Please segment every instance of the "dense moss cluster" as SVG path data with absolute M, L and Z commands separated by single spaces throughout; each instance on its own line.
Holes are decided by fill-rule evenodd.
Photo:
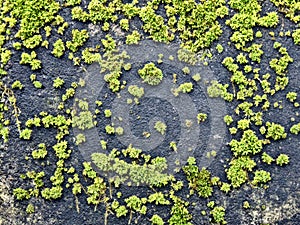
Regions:
M 299 23 L 300 4 L 296 1 L 284 1 L 270 0 L 276 10 L 264 12 L 261 1 L 255 0 L 204 1 L 186 0 L 156 0 L 141 2 L 134 0 L 130 3 L 124 3 L 120 0 L 92 0 L 88 1 L 74 0 L 59 1 L 25 0 L 3 0 L 0 16 L 0 75 L 4 78 L 0 83 L 1 100 L 0 105 L 0 133 L 4 144 L 9 141 L 10 129 L 16 129 L 22 141 L 27 141 L 33 148 L 29 154 L 41 169 L 36 171 L 30 170 L 21 176 L 25 184 L 12 190 L 16 199 L 28 201 L 32 198 L 42 198 L 46 200 L 57 200 L 62 198 L 66 189 L 71 189 L 79 212 L 78 195 L 85 196 L 86 203 L 95 206 L 102 205 L 105 209 L 104 224 L 108 224 L 108 216 L 128 217 L 128 224 L 142 216 L 147 217 L 150 224 L 193 225 L 193 216 L 191 212 L 192 198 L 208 200 L 207 208 L 210 222 L 218 224 L 226 224 L 225 215 L 225 208 L 214 203 L 214 192 L 220 190 L 227 194 L 233 189 L 246 185 L 266 188 L 272 177 L 267 168 L 272 165 L 284 166 L 290 163 L 290 157 L 284 153 L 274 155 L 265 150 L 265 146 L 289 137 L 288 130 L 294 135 L 299 135 L 300 125 L 298 121 L 287 127 L 278 121 L 270 120 L 267 112 L 275 108 L 279 110 L 284 107 L 276 97 L 280 92 L 284 94 L 285 101 L 297 108 L 299 104 L 297 91 L 287 91 L 289 80 L 289 65 L 294 62 L 280 36 L 291 40 L 298 46 L 300 42 L 300 33 L 299 29 L 274 34 L 274 28 L 278 27 L 284 16 L 295 24 Z M 20 94 L 28 88 L 24 81 L 7 79 L 13 71 L 11 67 L 16 61 L 35 72 L 28 79 L 38 92 L 46 88 L 40 77 L 44 76 L 45 55 L 49 55 L 56 60 L 71 60 L 74 66 L 84 70 L 89 64 L 98 63 L 101 69 L 99 75 L 106 83 L 111 95 L 120 96 L 120 90 L 126 90 L 133 97 L 136 104 L 145 96 L 144 88 L 133 84 L 127 85 L 128 73 L 132 72 L 132 66 L 127 60 L 131 57 L 127 52 L 119 50 L 119 45 L 139 45 L 140 41 L 148 38 L 165 43 L 179 43 L 181 47 L 175 56 L 165 56 L 159 53 L 158 58 L 139 64 L 136 74 L 146 85 L 157 86 L 167 77 L 163 69 L 165 58 L 173 61 L 174 57 L 186 65 L 180 70 L 181 75 L 173 74 L 174 89 L 171 90 L 175 97 L 182 95 L 193 95 L 197 84 L 203 82 L 207 87 L 207 95 L 212 98 L 221 98 L 232 106 L 233 110 L 224 117 L 230 139 L 227 154 L 231 156 L 225 166 L 224 179 L 214 176 L 215 171 L 199 167 L 196 158 L 190 157 L 185 165 L 176 169 L 182 175 L 178 176 L 168 173 L 168 160 L 164 157 L 151 155 L 131 145 L 119 150 L 103 137 L 99 144 L 105 152 L 96 152 L 91 155 L 91 162 L 83 162 L 83 171 L 77 171 L 73 164 L 73 149 L 85 143 L 88 138 L 84 132 L 93 128 L 100 129 L 99 122 L 111 120 L 114 116 L 110 107 L 104 106 L 100 100 L 95 101 L 96 107 L 93 112 L 86 99 L 73 99 L 77 90 L 84 87 L 85 83 L 82 79 L 66 81 L 62 74 L 46 74 L 47 79 L 52 79 L 50 87 L 58 96 L 58 103 L 55 110 L 44 111 L 20 121 L 20 111 L 15 93 Z M 207 65 L 216 54 L 221 59 L 220 63 L 229 80 L 202 80 L 202 74 L 193 74 L 189 66 L 202 64 Z M 150 190 L 147 197 L 141 197 L 138 193 L 122 198 L 122 185 L 146 185 Z M 107 122 L 101 129 L 111 138 L 124 135 L 124 128 Z M 36 135 L 41 129 L 56 131 L 52 145 L 43 140 L 36 142 Z M 157 121 L 153 127 L 164 137 L 169 133 L 168 122 Z M 210 116 L 201 112 L 195 117 L 200 127 L 210 122 Z M 225 29 L 230 29 L 228 43 L 216 43 Z M 101 39 L 94 41 L 95 37 L 89 25 L 98 25 Z M 179 152 L 178 141 L 168 142 L 168 151 Z M 169 215 L 163 215 L 157 210 L 152 210 L 157 206 L 169 207 Z M 52 172 L 44 173 L 49 158 L 54 162 Z M 26 213 L 33 213 L 38 209 L 29 202 Z M 74 138 L 70 138 L 72 127 L 81 131 Z M 265 41 L 270 42 L 273 47 L 265 52 Z M 64 10 L 68 11 L 73 19 L 64 18 Z M 189 189 L 189 195 L 183 198 L 182 189 Z M 191 120 L 185 120 L 186 127 L 192 126 Z M 216 151 L 211 151 L 208 156 L 216 157 Z M 149 138 L 151 134 L 144 131 L 143 136 Z M 74 100 L 75 108 L 68 107 Z M 244 208 L 250 208 L 249 204 L 244 204 Z M 127 103 L 132 104 L 132 99 L 128 99 Z M 181 83 L 182 77 L 187 78 Z

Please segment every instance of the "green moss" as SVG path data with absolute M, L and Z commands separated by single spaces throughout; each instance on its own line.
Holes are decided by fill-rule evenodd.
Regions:
M 286 95 L 286 100 L 287 98 L 290 102 L 294 102 L 297 98 L 297 93 L 295 92 L 288 92 Z
M 280 154 L 276 159 L 276 164 L 280 166 L 281 166 L 285 165 L 289 163 L 289 156 L 285 154 Z
M 131 34 L 127 35 L 126 40 L 126 42 L 125 43 L 129 45 L 134 44 L 139 44 L 137 43 L 141 40 L 141 36 L 138 31 L 133 31 Z
M 160 121 L 157 121 L 154 126 L 154 127 L 157 131 L 163 135 L 165 134 L 167 128 L 166 124 Z
M 300 131 L 300 123 L 296 124 L 295 124 L 291 126 L 290 131 L 292 134 L 296 134 L 297 135 Z
M 59 58 L 60 57 L 64 54 L 65 48 L 64 42 L 60 39 L 58 39 L 53 45 L 54 48 L 53 49 L 52 53 L 55 57 Z
M 209 171 L 204 168 L 202 168 L 199 172 L 199 168 L 196 165 L 196 161 L 194 157 L 189 157 L 188 161 L 188 165 L 184 166 L 183 170 L 187 177 L 188 182 L 189 180 L 189 185 L 191 189 L 193 189 L 197 191 L 199 196 L 207 198 L 208 197 L 212 195 L 213 191 L 210 176 L 211 176 Z
M 262 161 L 268 164 L 269 166 L 274 160 L 271 156 L 264 152 L 262 155 Z
M 13 89 L 17 89 L 21 90 L 23 87 L 22 83 L 18 80 L 14 82 L 11 86 Z
M 34 213 L 35 212 L 35 208 L 33 204 L 28 204 L 26 208 L 26 212 L 29 214 Z
M 123 135 L 124 131 L 125 130 L 121 127 L 117 127 L 115 130 L 115 133 L 118 135 Z
M 217 50 L 219 54 L 223 52 L 224 50 L 223 46 L 221 44 L 217 44 L 216 49 Z
M 155 214 L 155 215 L 152 216 L 150 220 L 152 224 L 153 225 L 163 225 L 164 223 L 163 219 L 159 216 Z
M 191 82 L 187 82 L 182 84 L 178 87 L 177 91 L 179 92 L 186 93 L 190 93 L 193 89 L 193 84 Z
M 12 17 L 19 19 L 20 23 L 20 27 L 16 35 L 16 37 L 22 40 L 28 39 L 38 33 L 43 26 L 50 22 L 54 20 L 55 15 L 58 11 L 60 7 L 59 3 L 53 0 L 47 2 L 39 0 L 33 1 L 23 1 L 17 0 L 19 1 L 10 1 L 8 2 L 13 9 L 11 13 Z M 38 8 L 40 10 L 34 10 Z
M 28 199 L 31 197 L 30 192 L 24 189 L 20 188 L 17 188 L 13 190 L 13 193 L 15 197 L 19 200 Z
M 21 56 L 21 59 L 20 64 L 28 64 L 30 65 L 32 70 L 36 70 L 40 68 L 41 68 L 41 61 L 36 59 L 37 53 L 36 55 L 35 51 L 32 51 L 31 54 L 30 54 L 23 52 Z
M 115 128 L 114 127 L 110 125 L 106 125 L 105 130 L 107 134 L 114 134 L 115 132 Z
M 42 36 L 40 35 L 35 35 L 23 41 L 23 44 L 26 48 L 31 49 L 32 49 L 36 47 L 41 44 L 42 40 Z
M 82 130 L 86 129 L 90 129 L 90 128 L 94 127 L 93 116 L 91 112 L 89 111 L 83 111 L 78 114 L 80 115 L 77 115 L 73 116 L 73 118 L 72 123 L 73 127 L 77 127 Z
M 188 210 L 187 206 L 188 208 L 189 203 L 176 196 L 172 194 L 171 193 L 171 198 L 174 204 L 173 205 L 171 209 L 171 216 L 168 221 L 170 225 L 192 225 L 192 223 L 190 222 L 192 218 L 192 216 Z
M 274 123 L 274 122 L 271 123 L 269 122 L 266 123 L 267 128 L 267 132 L 266 136 L 267 138 L 271 138 L 275 140 L 282 139 L 286 138 L 287 134 L 285 133 L 285 129 L 282 125 Z
M 64 81 L 64 80 L 59 77 L 56 77 L 53 81 L 53 87 L 56 88 L 61 88 L 65 82 Z
M 33 81 L 33 84 L 35 88 L 39 89 L 43 87 L 42 83 L 38 81 Z
M 240 140 L 240 141 L 233 139 L 229 144 L 234 155 L 237 156 L 254 155 L 258 153 L 262 150 L 263 146 L 263 144 L 262 140 L 259 140 L 254 131 L 250 130 L 245 130 L 243 133 L 242 137 Z
M 99 204 L 105 201 L 106 201 L 105 195 L 107 187 L 106 188 L 106 184 L 102 178 L 96 177 L 95 176 L 93 184 L 89 185 L 87 188 L 87 196 L 88 194 L 87 200 L 88 204 L 98 205 Z
M 225 183 L 223 182 L 220 188 L 220 190 L 226 193 L 228 193 L 231 189 L 231 185 L 227 183 Z
M 256 164 L 250 157 L 246 156 L 244 156 L 231 160 L 230 165 L 230 166 L 226 171 L 228 180 L 229 179 L 230 180 L 232 187 L 237 188 L 241 186 L 243 184 L 248 180 L 248 171 L 252 171 L 252 170 L 256 165 Z
M 211 216 L 212 215 L 214 222 L 215 222 L 219 224 L 227 224 L 226 220 L 225 219 L 225 208 L 220 206 L 215 206 L 210 212 Z
M 295 29 L 292 35 L 294 42 L 294 43 L 298 45 L 299 43 L 300 45 L 300 29 L 296 29 L 296 31 Z
M 130 85 L 128 88 L 128 92 L 135 97 L 140 98 L 144 95 L 144 89 L 143 87 L 139 87 L 136 85 Z
M 76 52 L 77 51 L 79 47 L 83 46 L 83 45 L 87 40 L 89 38 L 89 34 L 88 34 L 87 30 L 81 30 L 75 29 L 73 30 L 72 31 L 72 41 L 67 41 L 66 43 L 66 47 L 72 51 L 72 52 Z M 59 47 L 62 51 L 62 45 L 61 42 Z
M 269 182 L 271 180 L 271 176 L 269 172 L 262 170 L 256 170 L 254 173 L 254 177 L 252 183 L 254 185 L 263 184 Z
M 139 70 L 138 71 L 138 72 L 140 76 L 143 80 L 145 82 L 150 85 L 157 85 L 162 81 L 163 77 L 163 72 L 157 67 L 156 67 L 154 63 L 147 63 L 149 64 L 145 64 L 143 68 Z
M 197 120 L 199 124 L 200 123 L 206 121 L 207 117 L 207 114 L 203 113 L 199 113 L 197 116 Z
M 194 81 L 199 82 L 201 79 L 201 75 L 200 74 L 196 74 L 192 76 L 193 80 L 196 80 Z
M 229 126 L 233 121 L 233 120 L 232 116 L 228 115 L 224 116 L 224 122 Z
M 76 143 L 75 141 L 76 145 L 78 145 L 85 142 L 86 140 L 86 138 L 84 134 L 78 134 L 76 137 Z
M 38 146 L 38 150 L 33 150 L 32 153 L 32 157 L 35 159 L 42 159 L 46 157 L 47 153 L 48 153 L 46 149 L 46 145 L 44 143 L 40 143 Z
M 51 188 L 46 188 L 41 191 L 41 194 L 44 199 L 49 200 L 54 199 L 58 199 L 62 197 L 62 193 L 63 189 L 61 186 L 55 186 Z
M 104 112 L 105 117 L 109 118 L 110 117 L 112 116 L 112 113 L 110 109 L 105 109 Z
M 27 129 L 22 130 L 20 134 L 20 138 L 27 140 L 29 140 L 31 137 L 32 130 L 25 128 Z

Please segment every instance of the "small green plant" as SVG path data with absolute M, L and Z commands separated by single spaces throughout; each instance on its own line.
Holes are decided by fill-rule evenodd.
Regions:
M 293 39 L 295 44 L 299 45 L 300 43 L 300 29 L 296 29 L 296 31 L 295 29 L 292 35 Z
M 13 194 L 17 199 L 18 200 L 29 199 L 31 196 L 30 191 L 28 191 L 24 189 L 20 188 L 17 188 L 13 190 Z
M 290 132 L 293 134 L 297 135 L 300 131 L 300 123 L 296 124 L 295 124 L 290 128 Z
M 18 80 L 14 82 L 11 86 L 13 89 L 17 89 L 21 90 L 23 87 L 22 83 Z
M 128 31 L 129 29 L 129 20 L 127 19 L 121 19 L 120 22 L 120 26 L 123 30 Z
M 27 128 L 23 129 L 25 130 L 22 130 L 20 134 L 20 138 L 27 140 L 29 140 L 31 136 L 32 130 L 31 130 Z
M 130 85 L 128 88 L 128 92 L 135 97 L 140 98 L 144 95 L 144 89 L 143 87 L 139 87 L 136 85 Z
M 163 73 L 160 69 L 156 67 L 154 63 L 147 63 L 142 69 L 138 70 L 138 72 L 141 77 L 144 81 L 145 82 L 150 85 L 157 85 L 162 81 L 163 77 Z
M 157 131 L 163 135 L 165 134 L 167 127 L 167 125 L 161 121 L 157 121 L 154 126 L 154 127 Z
M 216 49 L 220 55 L 220 53 L 222 53 L 224 49 L 222 45 L 221 44 L 217 44 Z
M 115 132 L 115 128 L 114 127 L 110 125 L 106 125 L 105 130 L 107 134 L 114 134 Z
M 55 57 L 59 58 L 64 54 L 65 48 L 64 42 L 60 39 L 58 39 L 53 45 L 54 48 L 53 49 L 52 53 Z
M 26 213 L 30 214 L 35 212 L 35 208 L 33 204 L 28 204 L 26 208 Z
M 115 130 L 115 133 L 120 136 L 121 135 L 123 135 L 124 131 L 125 130 L 121 127 L 117 127 Z
M 219 224 L 227 224 L 226 220 L 225 219 L 225 208 L 220 206 L 215 206 L 210 212 L 211 216 L 212 214 L 213 220 L 213 221 Z
M 63 86 L 64 82 L 64 80 L 59 77 L 56 77 L 53 81 L 53 87 L 56 88 L 61 88 Z
M 78 134 L 76 137 L 76 143 L 75 141 L 76 145 L 78 145 L 86 141 L 86 138 L 84 134 Z
M 33 150 L 32 153 L 32 157 L 35 159 L 42 159 L 46 157 L 47 153 L 48 153 L 46 149 L 46 145 L 44 143 L 40 143 L 38 146 L 38 150 Z
M 184 67 L 183 69 L 182 67 L 182 72 L 187 75 L 188 74 L 190 74 L 190 70 L 189 67 Z
M 141 36 L 138 31 L 137 32 L 136 30 L 132 32 L 132 34 L 127 35 L 126 40 L 126 44 L 130 45 L 133 44 L 138 44 L 139 40 L 140 42 Z
M 170 205 L 170 201 L 166 199 L 163 193 L 161 192 L 157 192 L 148 196 L 148 202 L 152 203 L 153 202 L 157 205 Z
M 36 70 L 41 68 L 41 61 L 36 59 L 37 53 L 36 55 L 35 51 L 32 51 L 31 54 L 30 54 L 23 52 L 21 56 L 21 59 L 20 64 L 28 64 L 30 65 L 32 70 Z
M 201 76 L 198 72 L 196 75 L 195 73 L 192 77 L 192 79 L 196 81 L 197 82 L 199 82 L 201 80 Z
M 203 113 L 199 113 L 197 116 L 198 125 L 199 124 L 202 122 L 206 121 L 207 117 L 207 114 Z
M 220 190 L 226 193 L 228 193 L 231 189 L 231 185 L 227 183 L 223 182 L 221 187 Z
M 42 83 L 38 81 L 33 81 L 33 84 L 35 88 L 39 89 L 43 87 Z
M 235 156 L 244 155 L 253 155 L 258 153 L 262 150 L 263 144 L 262 140 L 259 140 L 254 131 L 252 130 L 245 130 L 240 141 L 233 139 L 229 144 Z
M 182 84 L 178 87 L 177 91 L 179 92 L 186 93 L 190 93 L 193 89 L 193 84 L 191 82 L 187 82 Z
M 285 133 L 285 129 L 282 125 L 274 123 L 267 122 L 266 124 L 267 128 L 267 132 L 266 136 L 267 138 L 271 138 L 275 140 L 282 139 L 286 138 L 287 134 Z
M 105 117 L 109 118 L 110 117 L 112 116 L 112 113 L 110 109 L 105 109 L 104 112 Z
M 254 177 L 252 183 L 254 185 L 262 184 L 266 183 L 271 180 L 271 176 L 269 172 L 262 170 L 256 170 L 254 173 Z
M 150 220 L 152 223 L 152 225 L 164 225 L 164 222 L 162 218 L 156 214 L 152 216 Z
M 238 121 L 238 128 L 243 130 L 247 130 L 245 129 L 249 128 L 250 124 L 250 120 L 248 119 L 242 119 Z
M 228 115 L 225 115 L 224 118 L 224 122 L 229 126 L 233 121 L 233 120 L 232 116 Z
M 81 30 L 76 29 L 72 30 L 72 41 L 67 41 L 66 44 L 67 48 L 71 50 L 72 52 L 76 52 L 78 49 L 80 47 L 86 42 L 89 37 L 88 31 L 86 30 Z M 60 50 L 59 54 L 61 54 L 62 48 L 62 43 L 60 42 L 59 46 Z
M 211 181 L 211 176 L 209 171 L 204 168 L 202 168 L 199 172 L 199 168 L 196 165 L 196 159 L 193 157 L 189 157 L 187 161 L 187 165 L 183 167 L 183 170 L 186 175 L 189 182 L 189 184 L 190 188 L 195 190 L 197 191 L 199 196 L 206 198 L 212 195 L 213 191 Z
M 193 223 L 189 222 L 192 218 L 192 216 L 189 212 L 187 206 L 188 208 L 189 203 L 174 195 L 171 195 L 171 198 L 174 203 L 171 210 L 171 216 L 169 220 L 168 221 L 170 225 L 193 225 L 191 224 Z
M 251 207 L 248 201 L 244 201 L 243 204 L 243 208 L 248 209 Z
M 285 154 L 280 154 L 276 159 L 276 164 L 280 166 L 287 165 L 289 162 L 289 156 Z
M 177 143 L 174 141 L 172 141 L 172 143 L 171 141 L 169 145 L 171 149 L 174 149 L 172 150 L 176 152 L 177 150 Z
M 271 156 L 264 152 L 263 151 L 262 157 L 262 161 L 268 164 L 269 166 L 274 160 Z
M 290 102 L 294 102 L 297 98 L 297 93 L 295 92 L 288 92 L 286 96 L 286 100 L 287 98 Z

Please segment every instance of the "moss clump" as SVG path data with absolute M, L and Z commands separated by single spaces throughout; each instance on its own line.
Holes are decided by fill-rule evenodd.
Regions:
M 217 223 L 218 224 L 223 224 L 221 225 L 227 224 L 226 220 L 225 219 L 225 208 L 221 206 L 215 206 L 210 212 L 211 216 L 212 214 L 213 220 L 213 221 Z
M 87 30 L 81 30 L 75 29 L 73 30 L 72 31 L 72 41 L 67 41 L 66 44 L 67 48 L 71 50 L 72 52 L 76 52 L 78 49 L 80 47 L 86 42 L 89 37 Z M 62 45 L 60 42 L 60 46 L 59 47 L 61 51 L 62 49 Z
M 42 159 L 46 157 L 47 153 L 48 153 L 46 149 L 46 145 L 44 143 L 40 143 L 38 146 L 38 149 L 37 150 L 33 150 L 32 153 L 32 157 L 35 159 Z
M 230 167 L 226 170 L 227 176 L 227 177 L 231 182 L 232 187 L 237 188 L 241 186 L 243 184 L 248 180 L 248 171 L 252 171 L 252 170 L 256 165 L 256 164 L 250 157 L 246 156 L 243 156 L 236 159 L 233 159 L 230 163 Z
M 250 130 L 245 130 L 240 141 L 233 139 L 229 144 L 235 156 L 240 156 L 253 155 L 258 153 L 262 150 L 263 146 L 263 144 L 262 140 L 259 140 L 254 131 Z
M 154 63 L 147 63 L 142 69 L 138 70 L 138 72 L 140 76 L 143 80 L 145 82 L 150 85 L 157 85 L 162 81 L 163 77 L 163 72 L 157 67 L 156 67 Z
M 276 159 L 276 164 L 280 166 L 287 165 L 289 162 L 289 156 L 285 154 L 280 154 Z
M 207 198 L 208 197 L 212 195 L 213 191 L 211 181 L 211 176 L 209 171 L 204 168 L 202 168 L 199 172 L 199 168 L 196 165 L 196 159 L 190 156 L 187 162 L 189 164 L 185 166 L 184 165 L 183 170 L 185 173 L 189 182 L 189 186 L 197 192 L 199 196 Z
M 266 124 L 267 128 L 267 132 L 266 136 L 267 138 L 271 138 L 275 140 L 282 139 L 286 138 L 287 134 L 285 132 L 285 128 L 279 124 L 267 122 Z
M 271 180 L 271 176 L 269 172 L 262 170 L 256 170 L 254 173 L 254 177 L 252 183 L 254 185 L 262 184 L 266 183 Z
M 166 124 L 160 121 L 157 121 L 154 126 L 154 127 L 157 131 L 163 135 L 165 134 L 167 128 Z
M 128 92 L 135 97 L 140 98 L 144 95 L 144 89 L 143 87 L 139 87 L 136 85 L 130 85 L 128 88 Z
M 55 57 L 59 58 L 60 57 L 64 54 L 65 48 L 64 42 L 60 39 L 58 39 L 53 45 L 54 48 L 53 49 L 52 53 Z
M 53 87 L 56 88 L 61 88 L 65 82 L 64 81 L 64 80 L 59 77 L 56 77 L 53 81 Z
M 191 82 L 187 82 L 182 84 L 178 87 L 178 92 L 187 93 L 191 92 L 193 89 L 193 84 Z

